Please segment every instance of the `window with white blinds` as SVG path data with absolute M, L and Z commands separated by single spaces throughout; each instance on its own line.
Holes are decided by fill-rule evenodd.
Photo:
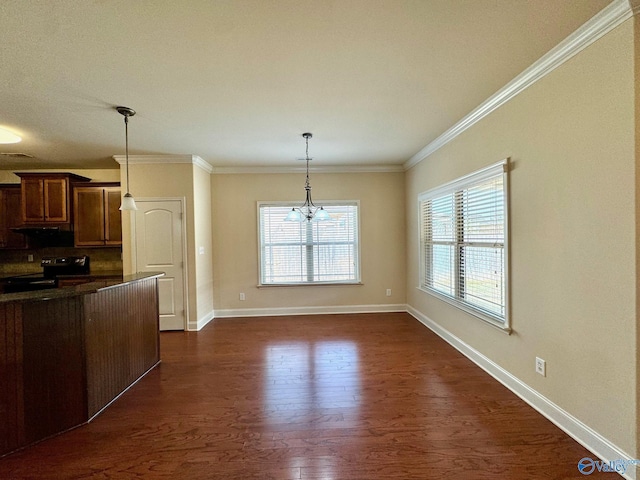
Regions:
M 419 198 L 421 244 L 420 251 L 421 256 L 420 288 L 502 328 L 508 329 L 507 243 L 508 239 L 507 214 L 507 160 L 499 163 L 445 185 L 421 194 Z
M 323 203 L 324 208 L 330 216 L 330 220 L 293 222 L 285 220 L 291 209 L 298 205 L 258 203 L 260 259 L 260 285 L 266 285 L 359 283 L 359 252 L 358 201 L 337 204 Z

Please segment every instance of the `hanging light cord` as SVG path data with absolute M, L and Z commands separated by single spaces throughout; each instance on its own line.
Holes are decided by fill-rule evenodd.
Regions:
M 127 192 L 125 193 L 129 193 L 129 173 L 128 152 L 128 116 L 126 115 L 124 116 L 125 128 L 125 144 L 126 166 L 126 172 L 127 188 Z
M 306 180 L 305 184 L 306 196 L 306 200 L 305 205 L 306 203 L 308 209 L 307 216 L 308 218 L 311 213 L 311 206 L 315 207 L 312 201 L 311 196 L 311 189 L 309 175 L 309 160 L 310 162 L 309 153 L 309 135 L 305 135 L 306 143 Z

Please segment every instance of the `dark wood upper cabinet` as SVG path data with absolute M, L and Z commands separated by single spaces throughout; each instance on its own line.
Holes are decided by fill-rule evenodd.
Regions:
M 122 244 L 120 201 L 121 190 L 118 183 L 104 183 L 91 185 L 79 184 L 74 187 L 74 199 L 73 203 L 74 219 L 74 237 L 76 246 L 114 246 Z
M 16 227 L 22 224 L 21 207 L 21 189 L 19 184 L 4 184 L 0 186 L 0 248 L 5 249 L 26 249 L 28 246 L 26 237 L 22 234 L 13 232 L 11 228 Z
M 44 220 L 44 180 L 40 178 L 25 178 L 21 180 L 22 186 L 22 218 L 24 222 L 34 221 L 41 222 Z
M 69 192 L 69 180 L 64 178 L 60 179 L 50 179 L 46 178 L 43 180 L 44 186 L 44 219 L 48 222 L 59 222 L 64 223 L 69 222 L 70 218 L 69 204 L 68 200 Z
M 120 207 L 121 203 L 121 190 L 119 186 L 117 187 L 105 188 L 105 206 L 106 210 L 105 215 L 105 245 L 122 245 L 122 223 Z
M 76 182 L 87 182 L 91 179 L 69 173 L 47 173 L 15 172 L 21 178 L 22 198 L 22 219 L 24 223 L 70 224 L 72 220 L 72 214 L 70 200 L 72 187 Z

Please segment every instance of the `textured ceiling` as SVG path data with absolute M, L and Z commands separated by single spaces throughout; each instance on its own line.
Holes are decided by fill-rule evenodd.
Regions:
M 316 159 L 315 165 L 401 165 L 606 6 L 609 0 L 205 0 L 1 0 L 0 5 L 0 125 L 24 136 L 21 144 L 0 145 L 0 152 L 22 152 L 35 156 L 34 160 L 0 157 L 0 169 L 35 168 L 118 168 L 111 156 L 124 154 L 124 119 L 112 108 L 117 105 L 129 106 L 139 113 L 129 121 L 130 154 L 195 154 L 216 167 L 287 166 L 304 156 L 303 131 L 313 132 L 309 154 Z

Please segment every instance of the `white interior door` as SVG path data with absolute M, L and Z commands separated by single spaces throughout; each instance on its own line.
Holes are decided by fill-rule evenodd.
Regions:
M 186 318 L 184 283 L 185 279 L 183 241 L 182 204 L 180 200 L 166 200 L 154 201 L 136 200 L 138 210 L 134 212 L 134 232 L 135 265 L 137 272 L 151 272 L 160 271 L 166 274 L 158 279 L 159 294 L 160 330 L 185 330 Z

